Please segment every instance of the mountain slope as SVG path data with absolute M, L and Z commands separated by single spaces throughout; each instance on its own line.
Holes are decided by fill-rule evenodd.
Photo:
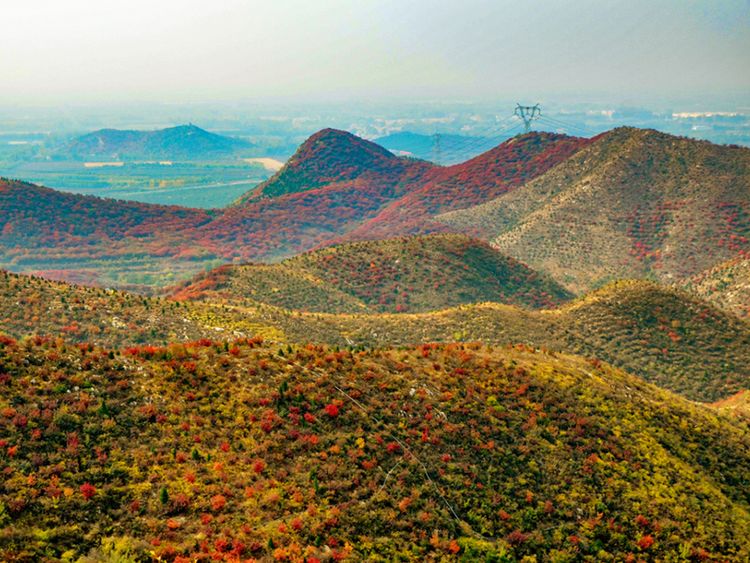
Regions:
M 113 350 L 73 347 L 47 340 L 28 347 L 0 337 L 2 457 L 5 478 L 0 486 L 0 556 L 6 560 L 89 557 L 93 560 L 151 559 L 230 560 L 241 558 L 292 560 L 304 557 L 399 560 L 520 560 L 526 556 L 561 559 L 748 560 L 750 445 L 746 426 L 651 386 L 622 372 L 573 357 L 461 344 L 354 353 L 312 346 L 278 351 L 252 340 Z
M 64 149 L 66 153 L 80 159 L 168 159 L 181 160 L 206 159 L 230 155 L 240 150 L 252 147 L 251 143 L 242 139 L 228 137 L 212 133 L 191 124 L 151 131 L 103 129 L 79 137 L 73 141 Z
M 642 373 L 651 382 L 697 400 L 710 401 L 725 397 L 750 386 L 750 325 L 686 293 L 643 281 L 625 281 L 611 284 L 549 314 L 558 317 L 556 337 L 567 351 L 594 356 L 624 368 L 633 373 Z
M 517 344 L 583 355 L 607 362 L 696 401 L 716 401 L 750 387 L 750 325 L 687 294 L 646 282 L 616 282 L 555 311 L 532 311 L 495 303 L 467 305 L 429 313 L 407 314 L 302 315 L 287 319 L 281 315 L 274 315 L 275 321 L 290 340 L 299 342 L 311 339 L 340 345 L 389 346 L 411 345 L 423 342 L 449 342 L 453 341 L 484 342 L 500 345 Z
M 351 240 L 374 239 L 404 234 L 451 230 L 468 231 L 491 239 L 502 252 L 553 276 L 574 292 L 581 293 L 611 279 L 645 277 L 675 283 L 750 250 L 750 218 L 747 187 L 750 175 L 750 150 L 672 137 L 651 131 L 620 129 L 588 141 L 545 133 L 517 137 L 463 165 L 441 168 L 422 162 L 401 159 L 343 132 L 324 132 L 321 137 L 333 136 L 335 143 L 372 157 L 374 168 L 333 165 L 331 174 L 351 174 L 357 177 L 312 188 L 303 180 L 321 163 L 303 158 L 301 176 L 286 171 L 275 179 L 285 188 L 300 190 L 273 197 L 261 197 L 224 210 L 200 211 L 106 201 L 59 193 L 9 181 L 0 181 L 0 267 L 21 271 L 68 270 L 71 277 L 83 270 L 101 275 L 102 283 L 113 285 L 166 284 L 170 268 L 160 266 L 167 258 L 176 264 L 176 278 L 181 279 L 218 262 L 275 261 L 322 246 Z M 446 214 L 441 212 L 494 198 L 489 204 Z M 112 273 L 127 267 L 134 271 L 125 282 Z M 285 183 L 287 176 L 301 181 Z M 102 237 L 95 227 L 103 224 Z
M 716 264 L 750 250 L 750 150 L 675 137 L 649 130 L 620 128 L 600 136 L 594 142 L 542 176 L 484 205 L 443 215 L 439 219 L 450 227 L 480 229 L 501 250 L 561 280 L 573 291 L 587 290 L 608 279 L 627 277 L 652 277 L 667 282 L 685 279 Z
M 708 271 L 702 272 L 691 278 L 684 286 L 687 290 L 713 303 L 718 306 L 735 313 L 741 317 L 750 317 L 750 258 L 738 258 L 718 265 Z
M 209 211 L 106 199 L 62 192 L 30 184 L 0 178 L 0 268 L 23 272 L 40 272 L 55 270 L 54 276 L 66 279 L 88 278 L 103 286 L 138 287 L 172 283 L 205 267 L 216 265 L 217 249 L 196 236 L 200 228 L 211 222 L 213 216 Z
M 212 338 L 222 334 L 278 336 L 279 332 L 268 323 L 229 312 L 224 312 L 220 321 L 214 321 L 209 307 L 199 303 L 186 304 L 160 298 L 148 297 L 107 289 L 87 287 L 51 281 L 37 277 L 13 274 L 0 270 L 0 325 L 5 333 L 17 339 L 35 336 L 62 338 L 69 342 L 108 346 L 158 345 Z
M 176 281 L 219 261 L 273 261 L 342 240 L 414 190 L 445 174 L 453 179 L 448 193 L 437 188 L 434 202 L 425 207 L 404 199 L 399 206 L 420 210 L 405 223 L 376 221 L 384 229 L 368 230 L 350 238 L 372 238 L 382 233 L 441 230 L 424 225 L 431 211 L 480 200 L 506 188 L 504 181 L 519 182 L 538 168 L 534 162 L 550 163 L 566 151 L 554 148 L 576 144 L 566 137 L 539 135 L 509 143 L 469 164 L 465 174 L 483 173 L 472 182 L 472 189 L 460 187 L 461 166 L 442 169 L 425 162 L 397 158 L 383 148 L 341 131 L 323 130 L 304 143 L 293 160 L 258 191 L 249 193 L 242 203 L 224 210 L 204 211 L 161 207 L 94 199 L 5 180 L 0 181 L 0 267 L 16 271 L 35 272 L 54 271 L 54 275 L 66 279 L 90 279 L 100 284 L 118 287 L 142 287 L 146 285 L 165 285 L 174 269 Z M 167 260 L 175 266 L 161 265 Z
M 572 296 L 550 279 L 540 276 L 524 265 L 502 255 L 483 242 L 461 235 L 439 235 L 354 243 L 331 247 L 295 257 L 273 266 L 254 265 L 231 268 L 221 268 L 213 274 L 206 275 L 180 290 L 181 296 L 197 296 L 210 299 L 220 298 L 235 302 L 246 298 L 288 308 L 332 313 L 365 311 L 376 312 L 428 311 L 466 303 L 493 301 L 537 308 L 555 306 Z
M 715 409 L 722 413 L 732 416 L 745 419 L 746 422 L 750 423 L 750 390 L 739 391 L 738 393 L 711 405 Z
M 335 313 L 352 313 L 369 311 L 369 307 L 355 297 L 327 284 L 323 280 L 287 261 L 271 265 L 257 264 L 230 266 L 224 266 L 197 275 L 194 279 L 187 281 L 170 291 L 170 296 L 178 301 L 202 301 L 240 305 L 263 303 L 286 309 Z
M 445 230 L 443 225 L 431 220 L 434 215 L 483 203 L 511 190 L 552 168 L 588 144 L 590 140 L 557 134 L 533 132 L 515 137 L 464 163 L 437 169 L 419 186 L 388 206 L 380 213 L 349 235 L 350 239 L 362 238 L 368 239 Z
M 343 346 L 402 346 L 425 342 L 478 341 L 496 345 L 523 344 L 539 348 L 579 354 L 603 360 L 696 401 L 717 401 L 750 387 L 750 324 L 687 294 L 646 282 L 618 282 L 553 311 L 536 311 L 498 303 L 472 304 L 424 313 L 375 313 L 361 300 L 295 266 L 274 266 L 223 268 L 205 274 L 176 295 L 181 302 L 143 297 L 116 291 L 78 287 L 9 273 L 0 276 L 0 323 L 13 337 L 40 334 L 77 342 L 92 342 L 108 346 L 195 340 L 218 335 L 261 336 L 280 342 L 321 343 Z M 316 312 L 326 307 L 343 312 L 336 314 Z M 305 307 L 309 313 L 284 307 Z

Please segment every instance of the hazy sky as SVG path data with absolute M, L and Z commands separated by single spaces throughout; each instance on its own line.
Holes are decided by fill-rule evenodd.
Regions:
M 4 0 L 0 16 L 0 103 L 76 103 L 134 101 L 178 102 L 288 98 L 293 99 L 484 99 L 513 96 L 599 95 L 642 100 L 647 96 L 689 97 L 750 93 L 750 0 L 162 0 Z

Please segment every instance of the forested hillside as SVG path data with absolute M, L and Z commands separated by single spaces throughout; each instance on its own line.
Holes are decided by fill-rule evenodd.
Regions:
M 44 340 L 20 344 L 4 336 L 0 342 L 0 367 L 3 482 L 0 486 L 0 554 L 4 560 L 63 559 L 115 560 L 160 558 L 167 561 L 261 559 L 291 560 L 362 559 L 520 559 L 526 556 L 558 560 L 745 560 L 748 556 L 750 446 L 747 427 L 608 367 L 574 357 L 462 344 L 357 352 L 314 346 L 277 348 L 262 345 L 259 339 L 109 350 Z
M 440 218 L 450 228 L 479 230 L 502 251 L 554 277 L 573 291 L 580 292 L 617 278 L 650 277 L 667 283 L 683 280 L 729 259 L 745 256 L 750 247 L 750 148 L 714 145 L 707 142 L 675 137 L 651 130 L 619 128 L 600 136 L 585 148 L 540 177 L 481 206 L 444 215 Z
M 248 299 L 292 309 L 332 313 L 361 312 L 419 312 L 435 310 L 464 303 L 491 301 L 538 308 L 556 306 L 573 296 L 550 279 L 538 274 L 524 265 L 499 253 L 484 242 L 461 235 L 433 235 L 344 244 L 304 254 L 274 265 L 250 265 L 220 268 L 202 275 L 177 290 L 176 296 L 181 299 L 222 300 L 239 304 Z

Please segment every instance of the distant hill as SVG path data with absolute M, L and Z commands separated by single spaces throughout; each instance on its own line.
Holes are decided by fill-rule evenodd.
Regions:
M 532 135 L 504 145 L 482 157 L 458 167 L 442 168 L 420 161 L 398 158 L 383 148 L 340 131 L 324 130 L 303 144 L 294 159 L 269 181 L 248 195 L 237 205 L 218 212 L 143 206 L 59 193 L 19 182 L 0 180 L 0 266 L 17 271 L 55 271 L 55 276 L 79 280 L 81 270 L 96 274 L 102 284 L 130 287 L 144 283 L 163 285 L 166 277 L 158 274 L 158 261 L 170 260 L 164 271 L 197 272 L 204 268 L 206 261 L 241 261 L 278 260 L 327 244 L 353 239 L 374 239 L 412 233 L 446 231 L 445 225 L 432 222 L 430 213 L 485 201 L 553 165 L 582 141 L 555 135 Z M 125 280 L 111 273 L 126 263 L 133 273 Z M 130 218 L 123 224 L 139 225 L 137 229 L 120 228 L 113 219 L 123 214 Z M 427 185 L 426 196 L 400 201 L 404 196 Z M 162 227 L 152 219 L 159 215 L 167 221 Z M 71 226 L 79 218 L 87 228 Z M 186 220 L 171 220 L 182 213 Z
M 209 265 L 215 265 L 216 252 L 196 242 L 196 232 L 214 218 L 210 211 L 115 200 L 62 192 L 31 184 L 0 178 L 0 267 L 16 271 L 37 271 L 56 270 L 55 276 L 67 279 L 79 279 L 81 270 L 92 276 L 102 285 L 113 286 L 158 285 L 178 281 L 171 274 L 189 275 Z M 133 272 L 138 281 L 129 281 L 120 276 L 125 272 Z
M 462 235 L 435 235 L 346 244 L 301 255 L 272 266 L 256 265 L 222 268 L 204 275 L 178 290 L 177 294 L 183 298 L 221 299 L 236 302 L 249 299 L 287 308 L 323 312 L 422 312 L 467 303 L 492 301 L 536 308 L 556 306 L 573 296 L 553 281 L 534 272 L 524 265 L 504 256 L 485 243 Z
M 153 159 L 184 160 L 207 159 L 231 155 L 252 147 L 251 143 L 246 140 L 214 134 L 191 124 L 150 131 L 103 129 L 78 137 L 65 147 L 64 152 L 77 159 L 85 160 L 96 159 L 126 160 L 143 159 L 148 160 Z
M 502 251 L 552 275 L 574 291 L 590 289 L 603 281 L 625 277 L 649 277 L 668 282 L 683 280 L 719 263 L 750 251 L 750 149 L 679 138 L 649 130 L 620 128 L 599 136 L 586 147 L 543 175 L 483 205 L 447 214 L 440 218 L 448 228 L 480 231 Z
M 686 289 L 713 303 L 718 306 L 735 313 L 741 317 L 750 317 L 750 258 L 737 258 L 718 265 L 704 272 L 699 273 L 688 280 L 685 285 Z
M 103 561 L 256 559 L 379 560 L 561 560 L 748 561 L 750 516 L 750 444 L 747 425 L 659 389 L 621 371 L 577 357 L 461 343 L 354 352 L 315 345 L 289 347 L 247 338 L 112 350 L 45 339 L 18 343 L 0 334 L 2 457 L 5 477 L 0 492 L 0 558 L 7 561 L 57 559 Z

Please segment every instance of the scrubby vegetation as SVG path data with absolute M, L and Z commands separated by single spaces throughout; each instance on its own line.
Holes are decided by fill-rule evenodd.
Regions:
M 79 286 L 28 276 L 13 274 L 0 270 L 0 325 L 5 333 L 18 338 L 37 335 L 61 337 L 70 342 L 114 347 L 149 344 L 156 345 L 227 335 L 231 336 L 260 335 L 282 338 L 272 319 L 267 319 L 259 312 L 249 315 L 228 311 L 214 313 L 212 305 L 186 304 L 161 298 L 148 297 L 115 290 Z
M 409 167 L 428 167 L 427 163 L 399 158 L 385 148 L 344 131 L 332 129 L 323 129 L 304 142 L 278 173 L 239 200 L 236 205 L 246 205 L 255 200 L 301 192 L 331 185 L 359 180 L 363 182 L 385 182 L 392 183 L 404 175 Z
M 102 283 L 125 287 L 130 283 L 110 274 L 138 261 L 150 264 L 145 284 L 164 285 L 176 282 L 155 274 L 175 268 L 181 277 L 203 271 L 208 263 L 276 260 L 336 242 L 460 230 L 492 239 L 501 251 L 555 277 L 571 291 L 580 292 L 600 285 L 604 281 L 625 277 L 650 277 L 668 281 L 681 280 L 750 251 L 750 228 L 747 189 L 750 150 L 672 137 L 651 131 L 620 129 L 589 140 L 539 132 L 516 137 L 464 164 L 440 168 L 425 162 L 398 158 L 381 147 L 341 131 L 325 130 L 305 141 L 287 166 L 234 207 L 210 211 L 147 205 L 66 194 L 19 182 L 0 180 L 0 267 L 20 271 L 58 270 L 71 280 L 80 269 L 95 273 Z
M 721 264 L 690 279 L 685 285 L 686 289 L 726 310 L 731 311 L 743 318 L 750 318 L 750 258 L 741 259 L 737 258 Z
M 743 418 L 750 423 L 750 390 L 744 390 L 711 405 L 720 412 L 733 416 Z
M 679 138 L 649 130 L 619 128 L 602 135 L 559 165 L 521 187 L 480 206 L 443 215 L 439 218 L 447 227 L 455 229 L 477 229 L 494 242 L 500 250 L 541 271 L 546 271 L 574 292 L 586 291 L 612 279 L 646 277 L 669 283 L 686 279 L 723 261 L 747 255 L 750 249 L 750 150 L 746 148 L 714 145 L 708 142 Z
M 37 334 L 60 336 L 70 342 L 92 342 L 111 347 L 148 343 L 153 345 L 221 335 L 251 337 L 257 335 L 280 342 L 301 343 L 311 342 L 343 346 L 387 346 L 414 345 L 424 342 L 479 341 L 500 345 L 520 342 L 536 347 L 569 352 L 604 360 L 694 400 L 715 401 L 750 387 L 750 324 L 686 294 L 648 282 L 620 282 L 606 287 L 554 311 L 534 311 L 497 303 L 481 303 L 422 313 L 305 313 L 246 299 L 239 302 L 213 299 L 180 302 L 137 296 L 121 292 L 71 286 L 6 273 L 0 276 L 0 288 L 9 298 L 0 300 L 0 320 L 8 333 L 16 337 Z M 341 292 L 341 302 L 357 309 L 357 301 Z M 215 284 L 223 269 L 208 278 Z M 320 291 L 327 300 L 332 294 L 326 289 Z M 220 289 L 210 294 L 220 298 Z M 201 289 L 200 281 L 192 288 Z
M 459 167 L 439 168 L 422 161 L 398 158 L 381 147 L 341 131 L 324 130 L 308 139 L 278 174 L 242 198 L 242 204 L 222 210 L 207 211 L 124 202 L 57 192 L 25 183 L 0 180 L 0 267 L 26 272 L 54 270 L 67 280 L 77 279 L 83 269 L 96 277 L 98 283 L 122 287 L 167 285 L 180 280 L 157 275 L 175 269 L 185 277 L 204 269 L 207 264 L 217 260 L 230 261 L 269 260 L 287 257 L 340 239 L 375 217 L 389 204 L 434 180 L 440 188 L 428 188 L 426 198 L 434 202 L 425 207 L 419 199 L 406 201 L 398 206 L 420 212 L 408 221 L 411 226 L 405 230 L 396 224 L 377 231 L 391 236 L 419 231 L 415 224 L 429 220 L 429 212 L 482 202 L 557 162 L 570 153 L 576 143 L 561 136 L 536 137 L 505 145 L 497 154 L 490 152 L 481 163 L 475 160 L 467 169 Z M 124 269 L 147 273 L 136 283 L 119 275 Z M 470 192 L 459 187 L 472 174 L 478 172 Z M 445 230 L 436 224 L 421 231 Z M 391 224 L 378 218 L 379 225 Z
M 445 168 L 395 157 L 380 147 L 339 131 L 325 130 L 309 139 L 281 172 L 230 209 L 205 211 L 113 201 L 66 194 L 18 182 L 0 180 L 0 265 L 84 283 L 139 287 L 172 285 L 160 298 L 0 272 L 0 561 L 336 561 L 340 560 L 552 562 L 749 561 L 750 533 L 750 323 L 734 314 L 744 306 L 748 236 L 748 150 L 678 139 L 647 131 L 618 130 L 590 140 L 547 134 L 522 135 L 463 165 Z M 438 231 L 452 228 L 493 237 L 495 246 L 464 235 L 446 233 L 326 246 L 336 241 Z M 635 275 L 670 281 L 671 288 L 649 281 L 605 281 Z M 236 264 L 253 259 L 270 260 L 316 249 L 276 264 Z M 492 202 L 435 220 L 435 214 L 488 201 Z M 502 250 L 558 277 L 549 279 Z M 587 290 L 575 300 L 569 290 Z
M 671 290 L 650 282 L 626 281 L 611 284 L 582 298 L 552 316 L 559 316 L 557 337 L 568 351 L 594 356 L 623 367 L 634 373 L 642 373 L 649 381 L 681 393 L 695 400 L 710 401 L 724 397 L 750 386 L 750 325 L 716 308 L 681 291 Z
M 433 217 L 438 214 L 479 205 L 510 191 L 561 163 L 593 140 L 542 132 L 533 132 L 512 138 L 496 147 L 464 163 L 434 170 L 421 185 L 417 186 L 404 196 L 386 207 L 380 213 L 344 238 L 349 239 L 369 239 L 391 237 L 397 235 L 418 234 L 445 230 L 445 224 L 434 221 Z M 478 232 L 473 226 L 468 226 L 467 231 Z
M 295 561 L 355 559 L 464 560 L 534 561 L 747 560 L 750 523 L 750 449 L 747 427 L 596 362 L 535 352 L 523 347 L 492 349 L 476 344 L 431 345 L 395 350 L 355 351 L 313 346 L 281 348 L 250 340 L 136 347 L 118 351 L 37 338 L 19 342 L 4 337 L 0 344 L 1 428 L 0 556 L 7 561 L 53 559 L 161 559 L 166 561 L 259 559 Z
M 538 274 L 524 265 L 501 254 L 485 243 L 462 235 L 435 235 L 423 237 L 415 237 L 345 244 L 301 255 L 272 266 L 254 265 L 221 268 L 200 276 L 177 290 L 176 298 L 222 300 L 238 304 L 248 299 L 291 309 L 325 312 L 424 312 L 466 303 L 490 301 L 515 304 L 535 308 L 554 307 L 573 296 L 549 278 Z

